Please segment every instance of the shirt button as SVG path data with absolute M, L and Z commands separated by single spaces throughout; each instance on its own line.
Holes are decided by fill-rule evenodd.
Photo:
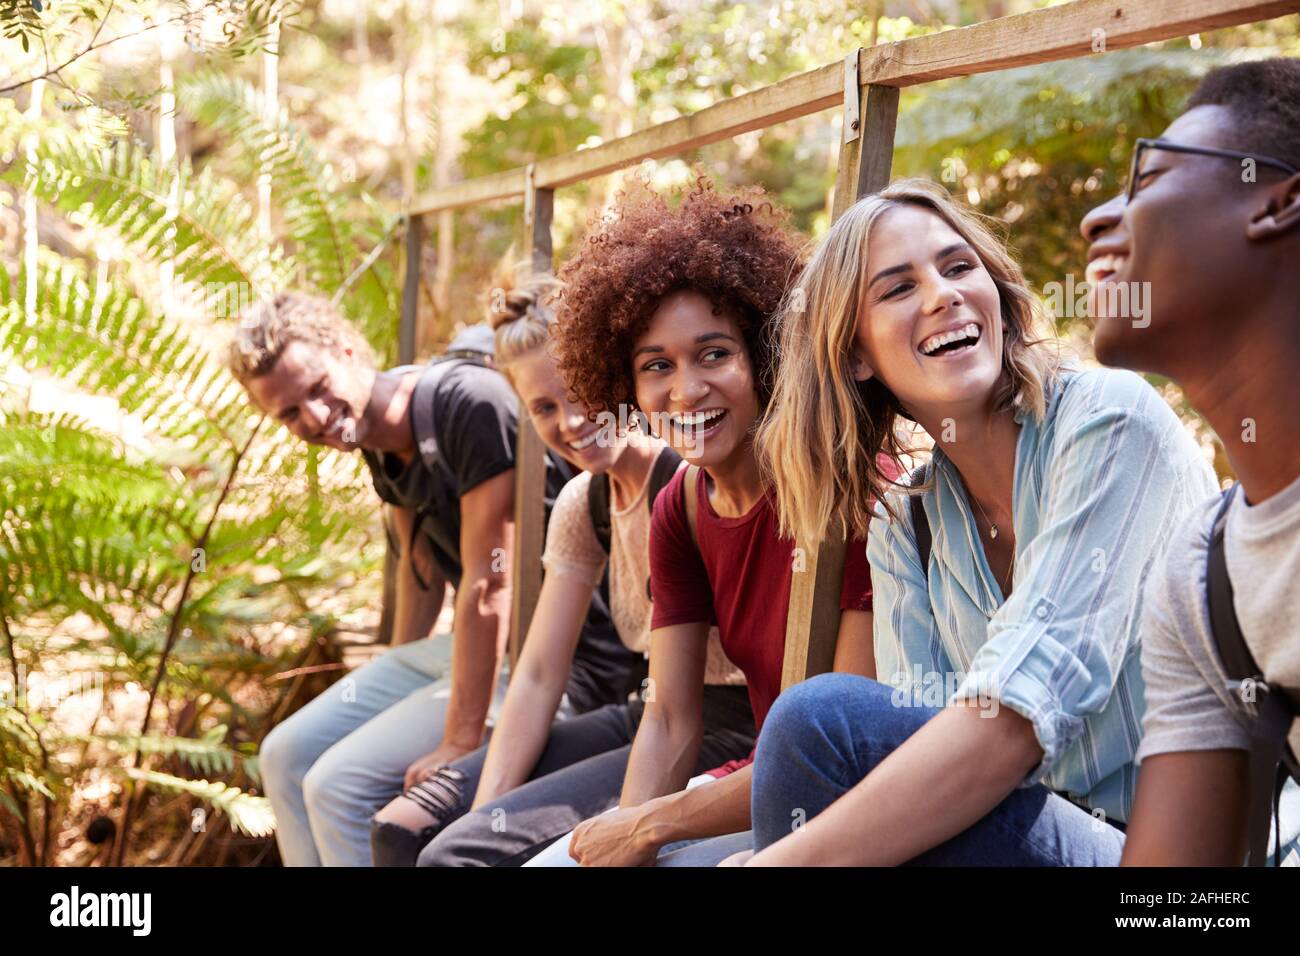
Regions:
M 1044 606 L 1040 605 L 1036 609 L 1035 613 L 1038 618 L 1042 619 L 1047 617 L 1047 610 Z

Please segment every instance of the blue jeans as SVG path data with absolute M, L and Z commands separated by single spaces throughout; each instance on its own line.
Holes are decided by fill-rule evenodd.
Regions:
M 656 867 L 693 868 L 715 867 L 726 858 L 740 851 L 752 849 L 752 832 L 743 832 L 708 838 L 675 841 L 660 848 L 655 863 Z M 573 831 L 570 830 L 523 865 L 531 867 L 567 868 L 580 865 L 568 854 Z M 692 778 L 685 789 L 711 784 L 715 779 L 702 775 Z
M 757 748 L 752 791 L 752 814 L 756 852 L 791 834 L 796 822 L 813 818 L 860 781 L 940 710 L 933 708 L 894 705 L 890 686 L 855 675 L 828 674 L 815 677 L 780 694 L 767 716 Z M 1040 784 L 1016 790 L 970 828 L 908 862 L 912 866 L 956 866 L 969 865 L 1114 866 L 1119 864 L 1124 838 L 1121 831 Z
M 617 806 L 640 713 L 639 701 L 631 706 L 610 706 L 569 720 L 554 730 L 530 781 L 492 801 L 492 805 L 469 813 L 448 824 L 418 855 L 419 866 L 462 866 L 575 865 L 567 853 L 572 831 L 580 822 Z M 696 761 L 697 773 L 749 754 L 756 736 L 747 689 L 735 686 L 706 686 L 702 705 L 706 731 Z M 451 765 L 473 778 L 475 789 L 482 764 L 481 751 Z
M 450 686 L 449 678 L 439 676 L 447 658 L 433 642 L 448 639 L 440 635 L 396 646 L 334 684 L 271 731 L 262 743 L 259 756 L 264 788 L 276 817 L 276 838 L 285 866 L 371 866 L 369 817 L 402 791 L 405 771 L 413 761 L 433 751 L 441 741 Z M 504 694 L 505 675 L 497 683 L 494 711 Z

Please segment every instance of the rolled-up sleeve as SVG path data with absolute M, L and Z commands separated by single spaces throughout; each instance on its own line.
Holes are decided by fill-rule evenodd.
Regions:
M 1169 453 L 1167 446 L 1180 427 L 1175 416 L 1154 392 L 1137 396 L 1132 407 L 1105 406 L 1062 412 L 1053 450 L 1044 467 L 1038 532 L 1018 554 L 1014 591 L 989 621 L 987 638 L 950 701 L 995 700 L 1031 721 L 1044 758 L 1021 785 L 1039 783 L 1083 733 L 1085 720 L 1107 706 L 1129 654 L 1136 652 L 1143 580 L 1150 571 L 1172 510 L 1179 507 L 1186 480 L 1187 457 Z

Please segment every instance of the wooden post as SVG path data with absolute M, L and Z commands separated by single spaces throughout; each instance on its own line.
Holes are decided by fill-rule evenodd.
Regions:
M 512 668 L 517 661 L 539 596 L 542 579 L 542 555 L 545 531 L 545 448 L 526 414 L 521 408 L 518 421 L 515 470 L 515 534 L 512 559 L 512 608 L 509 647 Z M 535 186 L 534 166 L 529 164 L 525 174 L 524 213 L 525 245 L 528 260 L 535 272 L 550 272 L 552 268 L 552 243 L 551 230 L 554 190 L 540 189 Z
M 398 335 L 398 364 L 409 364 L 414 361 L 420 285 L 420 269 L 424 227 L 424 218 L 419 214 L 409 216 L 404 242 L 404 279 Z M 390 541 L 387 546 L 383 575 L 382 609 L 377 631 L 377 643 L 391 644 L 396 596 L 396 577 L 399 554 Z M 386 527 L 390 520 L 385 514 Z
M 424 232 L 424 217 L 413 213 L 408 220 L 404 245 L 405 270 L 400 318 L 398 359 L 400 364 L 411 364 L 415 359 L 416 328 L 418 323 L 422 252 Z
M 812 676 L 832 670 L 840 617 L 839 605 L 847 544 L 842 530 L 837 529 L 814 551 L 807 549 L 795 555 L 797 569 L 792 578 L 782 676 L 783 689 Z M 898 88 L 871 85 L 859 87 L 859 49 L 845 58 L 845 117 L 837 171 L 832 216 L 837 219 L 858 198 L 886 186 L 890 175 L 899 93 Z

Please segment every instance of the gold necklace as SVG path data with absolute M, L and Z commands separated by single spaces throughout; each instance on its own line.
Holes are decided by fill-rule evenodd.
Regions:
M 976 498 L 968 493 L 968 499 L 974 502 L 990 527 L 990 535 L 991 539 L 996 539 L 999 533 L 997 525 L 991 521 L 982 506 Z M 998 584 L 1002 588 L 1004 594 L 1009 590 L 1014 574 L 1015 560 L 1016 556 L 1014 547 L 1013 547 L 1008 569 L 1008 576 L 1005 582 L 999 581 Z
M 977 498 L 972 495 L 968 494 L 968 498 L 976 504 L 989 526 L 992 539 L 996 539 L 999 533 L 999 529 L 995 523 L 991 521 Z

